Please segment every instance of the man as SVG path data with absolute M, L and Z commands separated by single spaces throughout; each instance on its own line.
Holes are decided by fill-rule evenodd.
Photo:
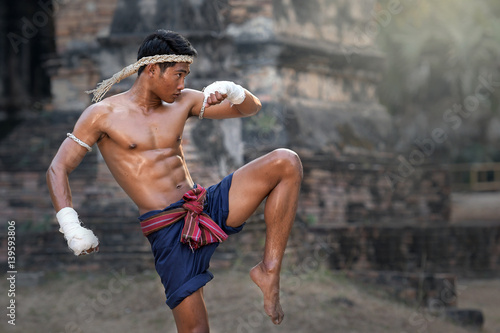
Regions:
M 255 115 L 261 108 L 260 100 L 247 90 L 231 82 L 224 81 L 211 84 L 202 92 L 184 88 L 185 78 L 190 72 L 190 65 L 197 52 L 186 39 L 175 32 L 159 30 L 145 39 L 138 52 L 138 62 L 126 68 L 101 84 L 93 91 L 96 101 L 102 97 L 112 84 L 137 71 L 139 75 L 130 90 L 95 103 L 84 111 L 75 125 L 74 130 L 61 145 L 47 172 L 47 181 L 57 218 L 69 246 L 77 256 L 98 251 L 98 240 L 91 231 L 82 227 L 73 208 L 68 176 L 79 164 L 88 150 L 96 143 L 108 167 L 116 180 L 138 207 L 142 230 L 151 243 L 156 268 L 164 285 L 168 304 L 172 309 L 178 332 L 205 332 L 209 330 L 207 313 L 203 297 L 203 286 L 214 277 L 207 271 L 210 258 L 219 242 L 242 229 L 243 225 L 265 198 L 266 243 L 262 261 L 250 270 L 250 276 L 263 292 L 265 311 L 275 324 L 280 324 L 284 316 L 279 300 L 279 277 L 283 255 L 295 215 L 302 176 L 301 162 L 294 152 L 284 149 L 276 150 L 240 168 L 217 184 L 206 189 L 192 180 L 186 165 L 181 144 L 183 130 L 188 117 L 220 119 Z

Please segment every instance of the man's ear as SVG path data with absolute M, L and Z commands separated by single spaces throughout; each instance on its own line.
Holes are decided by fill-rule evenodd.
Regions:
M 148 64 L 145 69 L 147 74 L 151 77 L 154 76 L 155 73 L 158 69 L 158 65 L 156 64 Z

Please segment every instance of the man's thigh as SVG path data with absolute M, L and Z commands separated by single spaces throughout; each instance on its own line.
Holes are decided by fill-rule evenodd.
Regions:
M 187 297 L 177 306 L 172 310 L 177 327 L 178 333 L 191 332 L 195 331 L 198 332 L 209 332 L 209 327 L 208 316 L 203 296 L 203 288 L 200 288 L 199 290 Z
M 255 211 L 263 200 L 268 196 L 271 191 L 278 183 L 282 175 L 282 165 L 284 159 L 293 158 L 290 151 L 286 150 L 275 150 L 245 165 L 234 172 L 229 194 L 229 213 L 226 224 L 231 227 L 237 227 L 244 223 Z

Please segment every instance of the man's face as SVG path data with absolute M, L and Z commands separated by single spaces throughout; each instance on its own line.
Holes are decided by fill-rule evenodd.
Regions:
M 161 74 L 159 78 L 161 87 L 161 97 L 165 102 L 172 103 L 177 98 L 181 95 L 181 91 L 185 88 L 185 80 L 186 76 L 190 73 L 190 67 L 189 63 L 177 63 L 173 66 L 168 68 Z

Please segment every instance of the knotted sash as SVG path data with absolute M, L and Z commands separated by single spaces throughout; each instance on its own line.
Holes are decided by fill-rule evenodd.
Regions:
M 190 246 L 193 251 L 202 246 L 209 244 L 226 240 L 228 236 L 207 214 L 203 213 L 203 205 L 206 194 L 206 189 L 198 185 L 198 187 L 191 190 L 184 194 L 183 199 L 185 202 L 181 207 L 162 212 L 144 220 L 140 223 L 143 234 L 147 236 L 152 233 L 179 221 L 185 217 L 184 225 L 181 237 L 181 242 Z

